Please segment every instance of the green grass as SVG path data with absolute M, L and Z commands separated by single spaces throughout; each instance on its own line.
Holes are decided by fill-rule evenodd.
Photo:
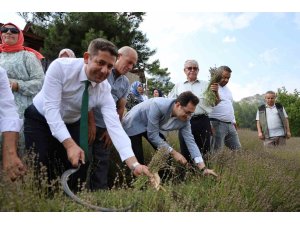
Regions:
M 132 211 L 143 212 L 181 212 L 185 211 L 194 212 L 238 212 L 247 212 L 300 211 L 300 138 L 294 138 L 287 141 L 287 145 L 283 148 L 277 149 L 263 149 L 262 142 L 257 139 L 256 133 L 248 130 L 240 130 L 239 134 L 243 149 L 239 152 L 233 152 L 225 150 L 209 157 L 209 166 L 214 169 L 220 175 L 217 179 L 210 177 L 205 177 L 191 169 L 187 170 L 172 162 L 166 170 L 166 175 L 162 183 L 164 190 L 156 191 L 148 185 L 138 189 L 133 187 L 134 180 L 127 168 L 117 162 L 112 164 L 112 170 L 109 175 L 113 188 L 109 191 L 88 192 L 85 188 L 79 193 L 80 197 L 90 203 L 103 207 L 124 207 L 133 204 Z M 25 178 L 14 183 L 6 182 L 1 178 L 0 191 L 0 211 L 89 211 L 91 210 L 77 204 L 65 195 L 61 189 L 57 180 L 49 186 L 43 177 L 40 180 L 41 186 L 37 185 L 38 182 L 34 180 L 31 168 Z M 176 133 L 172 133 L 167 137 L 175 149 L 179 149 Z M 156 152 L 145 142 L 146 155 L 146 161 L 150 162 L 152 155 Z

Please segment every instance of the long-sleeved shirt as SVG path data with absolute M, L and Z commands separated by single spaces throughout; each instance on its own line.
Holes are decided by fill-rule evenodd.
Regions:
M 7 75 L 10 81 L 17 82 L 18 84 L 18 91 L 13 93 L 20 117 L 23 118 L 25 109 L 29 106 L 32 102 L 33 97 L 41 90 L 44 78 L 44 72 L 40 60 L 31 52 L 23 50 L 25 51 L 13 52 L 0 52 L 0 65 L 7 71 Z
M 85 65 L 82 58 L 59 58 L 51 63 L 47 71 L 44 84 L 41 91 L 37 94 L 33 100 L 34 105 L 41 114 L 44 115 L 48 123 L 53 136 L 62 142 L 66 139 L 71 137 L 66 127 L 65 123 L 73 123 L 79 120 L 81 116 L 81 102 L 84 89 L 84 82 L 88 79 L 85 70 Z M 106 79 L 100 83 L 91 82 L 88 92 L 89 92 L 89 110 L 95 107 L 100 106 L 102 114 L 109 134 L 115 147 L 119 153 L 122 160 L 124 160 L 134 155 L 131 146 L 130 140 L 121 125 L 114 100 L 111 94 L 111 87 Z
M 196 107 L 194 114 L 195 115 L 208 114 L 212 111 L 212 107 L 208 104 L 205 98 L 204 94 L 208 86 L 208 82 L 207 81 L 199 80 L 198 79 L 193 82 L 185 81 L 186 82 L 181 82 L 176 84 L 171 91 L 168 96 L 168 98 L 177 98 L 181 93 L 186 91 L 190 91 L 199 98 L 199 102 Z
M 172 110 L 175 103 L 175 99 L 159 98 L 152 98 L 133 107 L 124 117 L 122 123 L 125 130 L 128 135 L 132 136 L 146 132 L 149 140 L 153 144 L 158 147 L 162 147 L 168 149 L 172 149 L 170 145 L 159 136 L 159 132 L 162 131 L 180 130 L 181 131 L 186 144 L 191 156 L 194 160 L 196 164 L 197 163 L 203 162 L 202 156 L 198 147 L 195 142 L 194 138 L 191 132 L 191 128 L 190 121 L 182 121 L 175 117 L 172 117 Z
M 17 107 L 14 100 L 14 96 L 11 91 L 6 71 L 2 68 L 0 66 L 0 132 L 10 131 L 19 132 L 23 124 L 23 120 L 19 118 L 19 115 L 17 111 Z

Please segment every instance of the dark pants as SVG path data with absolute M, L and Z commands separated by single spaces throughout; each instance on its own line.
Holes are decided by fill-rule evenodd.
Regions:
M 106 128 L 103 128 L 97 127 L 96 136 L 95 140 L 92 146 L 90 146 L 90 152 L 92 152 L 90 180 L 90 188 L 91 190 L 104 189 L 108 189 L 108 175 L 109 167 L 110 153 L 111 149 L 109 148 L 105 148 L 104 145 L 104 141 L 100 140 L 100 138 L 106 130 Z
M 38 176 L 41 172 L 41 164 L 47 168 L 47 172 L 48 180 L 50 181 L 62 175 L 65 170 L 72 168 L 72 166 L 68 159 L 66 150 L 63 145 L 52 135 L 48 124 L 44 116 L 39 113 L 33 104 L 25 110 L 24 115 L 24 125 L 25 145 L 27 150 L 30 150 L 36 153 L 38 158 L 37 159 L 38 164 L 36 170 Z M 69 184 L 70 188 L 76 189 L 78 178 L 82 181 L 86 181 L 86 169 L 88 165 L 87 164 L 82 165 L 80 170 L 75 174 L 71 176 Z M 71 136 L 76 143 L 79 144 L 80 121 L 70 124 L 66 124 L 67 128 Z
M 192 134 L 193 134 L 195 141 L 200 150 L 202 155 L 204 155 L 209 152 L 210 152 L 211 129 L 209 117 L 205 115 L 201 115 L 201 116 L 192 117 L 190 121 L 191 125 Z M 189 152 L 182 135 L 180 131 L 178 136 L 179 136 L 181 152 L 184 157 L 189 161 L 191 162 L 192 160 Z
M 145 137 L 148 142 L 150 143 L 153 148 L 157 150 L 157 146 L 153 145 L 149 140 L 147 134 L 147 132 L 146 132 L 133 136 L 129 136 L 129 137 L 131 140 L 132 148 L 135 155 L 139 163 L 144 164 L 145 164 L 144 159 L 143 148 L 142 141 L 142 137 Z M 166 141 L 166 139 L 163 134 L 159 133 L 159 135 L 162 139 Z

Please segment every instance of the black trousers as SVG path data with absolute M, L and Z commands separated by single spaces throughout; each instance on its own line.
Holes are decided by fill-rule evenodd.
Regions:
M 26 149 L 35 152 L 37 155 L 37 167 L 36 174 L 41 176 L 41 166 L 45 166 L 47 168 L 47 172 L 48 180 L 50 181 L 62 175 L 65 170 L 72 168 L 72 166 L 68 159 L 66 150 L 63 145 L 51 134 L 50 128 L 44 116 L 39 113 L 33 104 L 25 110 L 24 115 L 24 127 L 25 143 Z M 88 163 L 81 166 L 81 169 L 70 178 L 69 187 L 75 190 L 77 186 L 77 180 L 86 181 L 86 174 Z M 79 145 L 80 125 L 80 121 L 70 124 L 66 124 L 67 128 L 75 142 Z
M 159 146 L 156 146 L 149 141 L 147 134 L 147 132 L 146 132 L 133 136 L 129 136 L 129 137 L 131 140 L 132 148 L 135 155 L 139 163 L 144 164 L 145 164 L 144 159 L 143 148 L 142 141 L 142 137 L 145 137 L 148 142 L 150 143 L 153 148 L 157 150 L 157 147 Z M 163 134 L 159 133 L 159 135 L 162 139 L 166 141 L 166 139 Z
M 95 140 L 92 146 L 90 146 L 89 152 L 92 152 L 91 162 L 90 179 L 90 189 L 93 190 L 104 189 L 108 189 L 108 179 L 109 165 L 111 148 L 105 148 L 104 145 L 104 141 L 100 140 L 100 138 L 107 129 L 103 128 L 97 127 L 96 136 Z
M 193 118 L 190 120 L 192 133 L 194 137 L 196 143 L 200 150 L 202 155 L 204 155 L 209 152 L 210 152 L 211 129 L 209 117 L 205 115 L 201 115 Z M 181 133 L 181 132 L 178 133 L 180 144 L 181 152 L 184 157 L 190 162 L 192 162 L 188 149 Z

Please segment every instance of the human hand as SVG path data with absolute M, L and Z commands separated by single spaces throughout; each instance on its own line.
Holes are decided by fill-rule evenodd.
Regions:
M 211 169 L 205 168 L 203 172 L 203 175 L 207 175 L 205 176 L 211 175 L 217 177 L 219 176 Z
M 73 167 L 78 167 L 80 161 L 83 163 L 81 164 L 85 164 L 85 154 L 83 150 L 76 144 L 73 145 L 66 149 L 67 153 L 68 159 L 71 163 Z
M 263 133 L 261 132 L 258 133 L 258 138 L 262 140 L 264 140 L 265 139 Z
M 288 140 L 291 136 L 291 133 L 289 132 L 287 132 L 286 137 Z
M 17 155 L 11 155 L 9 156 L 3 156 L 3 169 L 11 181 L 15 181 L 16 179 L 25 175 L 27 170 L 26 168 L 20 159 Z
M 213 85 L 212 83 L 210 87 L 211 91 L 215 92 L 219 92 L 218 91 L 219 86 L 218 83 L 213 83 Z
M 89 111 L 88 116 L 88 143 L 91 144 L 93 143 L 96 137 L 96 125 L 94 117 L 93 111 Z
M 186 165 L 187 163 L 187 161 L 184 156 L 175 150 L 173 149 L 170 153 L 171 157 L 174 158 L 175 161 L 183 165 Z
M 105 131 L 100 138 L 100 141 L 101 139 L 104 143 L 104 148 L 107 148 L 111 146 L 112 144 L 111 138 L 110 137 L 107 131 Z

